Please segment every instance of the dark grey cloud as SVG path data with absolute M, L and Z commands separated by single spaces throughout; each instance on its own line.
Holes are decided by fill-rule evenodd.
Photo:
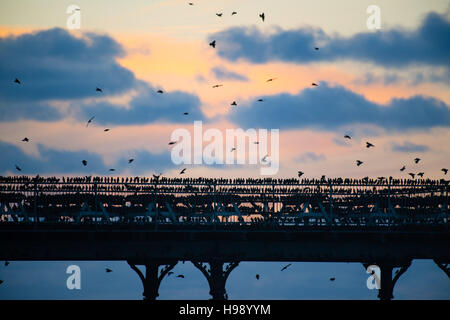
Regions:
M 215 77 L 219 80 L 226 80 L 245 81 L 249 81 L 249 80 L 246 76 L 233 71 L 229 70 L 224 67 L 220 66 L 216 66 L 211 70 Z
M 415 144 L 411 142 L 407 141 L 406 141 L 402 144 L 398 144 L 396 143 L 392 144 L 392 150 L 398 152 L 402 152 L 406 153 L 413 152 L 425 152 L 430 150 L 430 148 L 429 147 L 425 145 Z
M 251 101 L 243 104 L 230 115 L 230 120 L 244 127 L 259 128 L 277 128 L 281 129 L 314 128 L 322 130 L 334 130 L 346 126 L 360 124 L 367 125 L 374 125 L 387 130 L 399 130 L 428 129 L 434 127 L 450 127 L 450 108 L 443 102 L 436 99 L 419 95 L 413 97 L 392 99 L 387 105 L 378 104 L 368 100 L 363 96 L 353 92 L 341 86 L 331 86 L 325 82 L 321 82 L 319 87 L 306 89 L 295 95 L 287 94 L 287 93 L 264 97 L 264 103 Z
M 63 100 L 84 98 L 98 95 L 94 88 L 101 87 L 104 95 L 118 94 L 129 89 L 134 85 L 135 79 L 134 74 L 129 70 L 119 65 L 115 59 L 123 56 L 124 51 L 120 44 L 109 36 L 90 33 L 85 33 L 82 38 L 76 37 L 65 30 L 57 28 L 15 36 L 0 38 L 0 99 L 2 106 L 9 101 L 40 101 L 54 99 Z M 13 80 L 18 77 L 23 85 L 14 84 Z
M 265 34 L 254 27 L 234 27 L 211 35 L 210 39 L 217 39 L 217 51 L 220 56 L 232 61 L 244 59 L 254 63 L 264 63 L 270 61 L 280 61 L 300 63 L 306 63 L 324 61 L 334 61 L 340 59 L 347 59 L 373 63 L 388 67 L 402 67 L 420 64 L 446 66 L 450 65 L 450 24 L 448 16 L 431 12 L 423 20 L 420 26 L 414 30 L 406 30 L 398 28 L 384 31 L 358 33 L 350 37 L 344 37 L 337 35 L 328 35 L 319 28 L 304 27 L 294 30 L 287 30 L 277 29 L 273 34 Z M 319 51 L 313 49 L 317 46 L 321 47 Z
M 43 121 L 54 121 L 70 116 L 74 116 L 83 122 L 98 112 L 96 122 L 106 124 L 143 124 L 157 121 L 182 122 L 203 119 L 199 98 L 195 95 L 179 91 L 156 94 L 157 89 L 151 85 L 136 79 L 133 72 L 119 65 L 116 59 L 125 55 L 122 46 L 109 36 L 90 33 L 85 33 L 81 39 L 62 29 L 56 28 L 48 30 L 11 37 L 0 38 L 0 101 L 0 121 L 13 121 L 21 119 L 31 119 Z M 132 89 L 138 92 L 129 105 L 116 105 L 103 101 L 95 100 L 89 104 L 82 103 L 79 99 L 94 97 L 104 97 L 126 93 Z M 71 106 L 68 110 L 54 107 L 53 100 L 71 102 Z M 16 77 L 20 79 L 22 86 L 12 82 Z M 190 112 L 190 117 L 183 116 L 183 112 Z M 96 92 L 96 87 L 100 87 L 104 92 Z
M 379 74 L 375 74 L 371 72 L 368 72 L 357 78 L 352 82 L 358 85 L 362 85 L 381 84 L 386 85 L 402 83 L 403 84 L 414 86 L 424 83 L 440 83 L 450 85 L 450 68 L 445 68 L 447 69 L 439 70 L 423 71 L 409 72 L 405 74 L 401 73 L 394 73 L 390 72 Z
M 204 120 L 206 119 L 199 107 L 201 102 L 197 96 L 187 93 L 179 91 L 166 92 L 162 94 L 158 93 L 155 89 L 145 83 L 141 83 L 138 93 L 130 102 L 128 106 L 122 105 L 112 104 L 108 102 L 97 102 L 87 105 L 78 106 L 74 105 L 72 110 L 80 121 L 84 121 L 94 115 L 96 116 L 95 122 L 106 125 L 120 125 L 143 124 L 157 122 L 171 122 L 182 123 L 193 122 L 195 120 Z M 188 115 L 184 115 L 183 112 L 188 112 Z
M 128 165 L 128 157 L 124 156 L 115 163 L 109 166 L 104 163 L 101 155 L 93 152 L 85 151 L 71 151 L 48 148 L 42 145 L 38 145 L 39 157 L 27 154 L 21 149 L 15 145 L 0 141 L 0 168 L 0 174 L 5 174 L 10 171 L 19 174 L 34 175 L 39 174 L 43 175 L 48 174 L 82 174 L 89 175 L 93 174 L 102 175 L 109 174 L 109 168 L 115 168 L 114 175 L 119 174 L 128 170 L 134 175 L 141 174 L 153 170 L 160 172 L 168 168 L 173 167 L 170 156 L 168 152 L 161 154 L 153 154 L 143 150 L 133 152 L 134 163 Z M 15 170 L 15 163 L 23 170 L 20 172 Z M 87 160 L 88 164 L 85 168 L 80 161 Z

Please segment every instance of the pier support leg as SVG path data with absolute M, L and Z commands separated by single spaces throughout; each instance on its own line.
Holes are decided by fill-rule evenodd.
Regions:
M 394 288 L 396 283 L 402 274 L 409 268 L 411 264 L 411 260 L 403 262 L 383 261 L 376 263 L 367 264 L 369 263 L 362 263 L 366 269 L 370 265 L 377 265 L 380 269 L 380 286 L 378 296 L 379 300 L 390 300 L 394 298 L 393 293 Z M 393 272 L 394 268 L 399 268 L 395 272 L 393 277 Z
M 210 289 L 210 294 L 213 300 L 227 300 L 228 296 L 226 292 L 226 282 L 231 271 L 238 266 L 239 262 L 231 262 L 227 264 L 223 261 L 219 260 L 213 260 L 206 263 L 200 262 L 196 262 L 192 261 L 195 267 L 199 269 L 207 279 Z
M 445 263 L 436 259 L 433 260 L 438 267 L 445 272 L 445 273 L 450 279 L 450 268 L 449 263 Z
M 143 294 L 143 300 L 155 300 L 159 295 L 159 289 L 161 282 L 168 272 L 174 268 L 177 262 L 148 261 L 142 262 L 127 261 L 130 266 L 138 275 L 141 280 L 144 289 Z M 142 271 L 136 265 L 145 265 L 145 277 Z M 163 267 L 159 273 L 159 266 L 163 266 Z

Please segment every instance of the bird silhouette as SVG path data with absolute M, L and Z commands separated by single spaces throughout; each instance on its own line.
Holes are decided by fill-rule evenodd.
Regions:
M 14 83 L 16 83 L 20 85 L 21 83 L 21 81 L 19 79 L 15 78 Z
M 101 88 L 97 87 L 96 88 L 96 92 L 103 92 Z
M 416 174 L 422 178 L 424 174 L 424 172 L 418 172 L 420 173 Z
M 106 272 L 109 273 L 113 271 L 114 270 L 108 269 L 110 268 L 105 268 Z
M 27 142 L 30 140 L 26 137 L 23 139 L 22 140 L 23 142 Z
M 265 81 L 267 82 L 271 82 L 277 79 L 278 78 L 271 78 L 267 80 Z
M 190 114 L 187 112 L 182 113 L 185 115 L 186 115 Z
M 265 100 L 261 99 L 256 100 L 259 102 L 263 102 Z
M 305 172 L 299 171 L 298 172 L 298 177 L 301 177 L 304 173 Z
M 231 150 L 231 152 L 235 151 L 236 149 L 234 146 Z
M 405 164 L 400 170 L 400 171 L 404 171 L 406 168 Z
M 82 164 L 85 166 L 87 166 L 87 161 L 86 160 L 82 160 Z
M 413 180 L 415 178 L 415 174 L 413 173 L 408 173 L 412 178 Z
M 292 265 L 291 263 L 287 265 L 282 268 L 281 271 L 284 271 L 285 270 Z
M 183 168 L 180 172 L 180 174 L 184 174 L 187 168 Z
M 231 14 L 232 16 L 237 14 L 236 10 L 235 12 L 234 10 Z
M 107 128 L 103 130 L 105 131 L 103 132 L 106 132 L 111 131 L 109 130 L 111 129 Z
M 111 172 L 116 171 L 114 170 L 116 169 L 112 168 L 108 170 Z
M 255 274 L 257 275 L 255 276 L 258 281 L 260 279 L 260 275 L 259 274 Z
M 0 285 L 5 281 L 1 280 L 0 280 Z
M 217 84 L 213 86 L 211 87 L 213 88 L 217 88 L 223 86 L 222 84 Z
M 177 143 L 177 141 L 172 141 L 167 144 L 169 145 L 173 145 Z
M 254 144 L 259 144 L 259 141 L 255 141 Z
M 128 160 L 128 162 L 129 164 L 133 162 L 135 160 L 132 158 Z
M 331 277 L 330 280 L 331 281 L 335 281 L 335 277 Z
M 319 48 L 317 47 L 315 47 L 315 50 L 319 50 Z
M 351 139 L 351 136 L 347 135 L 344 135 L 344 138 L 349 139 Z
M 237 105 L 236 101 L 234 101 L 230 104 L 233 106 L 237 106 Z
M 5 264 L 5 267 L 9 265 L 9 261 L 5 261 L 4 266 Z
M 223 13 L 217 13 L 215 14 L 219 17 L 222 17 Z
M 15 167 L 18 171 L 22 171 L 22 170 L 16 163 Z
M 167 276 L 168 275 L 169 276 L 173 274 L 173 272 L 172 271 L 168 272 Z
M 415 158 L 414 161 L 416 164 L 422 159 L 419 158 Z
M 191 2 L 187 3 L 191 6 L 193 6 L 195 4 Z
M 443 171 L 445 175 L 447 174 L 448 170 L 447 168 L 442 168 L 441 171 Z
M 161 174 L 159 175 L 154 175 L 153 173 L 153 178 L 157 180 L 160 178 Z
M 264 23 L 265 18 L 265 14 L 264 13 L 260 13 L 262 14 L 259 14 L 259 16 L 262 20 Z
M 177 278 L 185 278 L 185 276 L 181 274 L 177 275 Z
M 363 161 L 357 160 L 356 159 L 357 166 L 361 166 L 359 165 L 363 164 Z
M 95 117 L 95 116 L 91 117 L 87 122 L 86 127 L 88 127 L 88 126 L 92 121 Z
M 159 90 L 156 92 L 160 94 L 164 93 L 163 90 Z
M 319 85 L 315 83 L 313 83 L 310 85 L 318 87 Z
M 215 48 L 216 44 L 216 40 L 214 40 L 208 44 L 214 48 Z
M 374 147 L 374 145 L 372 143 L 368 142 L 366 142 L 366 148 Z

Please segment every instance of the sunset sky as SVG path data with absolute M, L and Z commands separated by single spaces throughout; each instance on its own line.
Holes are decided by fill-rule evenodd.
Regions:
M 169 176 L 177 175 L 180 167 L 170 161 L 169 135 L 177 128 L 192 130 L 194 120 L 202 120 L 204 128 L 218 128 L 224 135 L 227 128 L 280 129 L 280 170 L 276 177 L 293 177 L 299 169 L 308 177 L 338 177 L 391 176 L 407 178 L 409 172 L 425 172 L 425 177 L 442 178 L 441 168 L 450 166 L 450 109 L 450 42 L 449 6 L 448 1 L 318 1 L 195 1 L 192 7 L 185 1 L 89 1 L 2 1 L 0 13 L 0 136 L 0 174 L 17 174 L 14 165 L 20 165 L 23 174 L 58 175 L 108 174 L 108 168 L 116 168 L 116 175 L 148 175 L 161 172 Z M 187 166 L 186 176 L 259 176 L 259 166 L 198 166 Z M 369 30 L 366 24 L 369 4 L 377 4 L 381 10 L 381 30 Z M 71 3 L 80 6 L 81 29 L 68 30 L 66 9 Z M 365 141 L 373 142 L 375 148 L 365 149 Z M 354 162 L 358 159 L 365 162 L 358 169 Z M 423 160 L 417 165 L 412 161 L 416 156 Z M 127 164 L 127 158 L 136 158 L 132 165 Z M 86 121 L 93 116 L 93 122 L 86 128 Z M 266 17 L 264 22 L 258 17 L 262 11 Z M 344 134 L 350 134 L 353 140 L 343 139 Z M 88 160 L 88 166 L 82 167 L 82 159 Z M 216 39 L 216 49 L 208 45 Z M 398 170 L 404 165 L 408 168 L 402 173 Z M 96 87 L 102 88 L 103 93 L 95 92 Z M 20 78 L 21 85 L 12 82 Z M 213 89 L 216 83 L 224 86 Z M 161 88 L 165 94 L 155 93 Z M 30 142 L 21 142 L 27 136 Z
M 293 178 L 300 169 L 306 178 L 385 176 L 409 179 L 408 173 L 424 172 L 424 178 L 447 178 L 440 169 L 450 167 L 450 4 L 448 0 L 321 0 L 309 1 L 287 0 L 136 0 L 130 1 L 108 0 L 1 0 L 0 8 L 0 175 L 110 175 L 109 168 L 115 168 L 114 175 L 148 176 L 161 173 L 173 178 L 186 166 L 185 177 L 260 177 L 260 165 L 175 165 L 171 160 L 171 134 L 178 128 L 193 130 L 194 121 L 202 121 L 204 129 L 217 129 L 224 134 L 227 129 L 279 129 L 280 169 L 275 178 Z M 288 272 L 280 273 L 280 263 L 241 263 L 231 275 L 227 287 L 231 299 L 376 299 L 376 291 L 365 288 L 367 275 L 360 264 L 294 263 Z M 0 289 L 0 299 L 140 299 L 142 289 L 136 274 L 123 262 L 79 262 L 83 272 L 82 291 L 67 291 L 65 268 L 73 262 L 12 262 L 8 268 L 1 266 L 0 275 L 5 280 Z M 394 292 L 396 299 L 450 299 L 449 278 L 431 261 L 414 261 L 412 266 L 399 281 Z M 206 280 L 190 263 L 180 264 L 175 272 L 185 274 L 184 282 L 173 277 L 164 281 L 159 294 L 162 299 L 209 299 Z M 380 6 L 381 30 L 368 30 L 368 5 Z M 78 5 L 81 25 L 79 30 L 68 30 L 69 5 Z M 104 266 L 112 267 L 116 272 L 105 275 Z M 253 280 L 256 272 L 262 275 L 261 281 Z M 336 282 L 330 285 L 329 276 L 336 276 Z M 359 168 L 355 163 L 357 159 L 365 162 Z M 367 150 L 366 141 L 376 146 Z M 418 164 L 413 163 L 416 156 L 422 159 Z M 216 47 L 208 45 L 215 39 Z M 87 120 L 95 116 L 87 127 Z M 264 22 L 259 16 L 264 11 Z

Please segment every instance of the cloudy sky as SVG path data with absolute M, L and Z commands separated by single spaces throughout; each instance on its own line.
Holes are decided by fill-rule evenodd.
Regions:
M 149 1 L 88 0 L 66 1 L 5 0 L 0 3 L 0 175 L 16 175 L 15 164 L 21 167 L 25 175 L 106 175 L 109 168 L 115 168 L 118 175 L 148 175 L 161 172 L 168 176 L 176 176 L 181 166 L 172 164 L 168 144 L 172 132 L 180 127 L 192 130 L 194 120 L 202 120 L 204 128 L 216 128 L 224 132 L 229 128 L 280 129 L 280 170 L 276 177 L 293 177 L 299 169 L 308 177 L 349 177 L 382 176 L 407 177 L 408 172 L 425 172 L 425 178 L 443 178 L 441 168 L 450 167 L 450 41 L 450 8 L 448 0 L 349 1 L 239 0 L 193 0 L 193 7 L 183 0 Z M 198 166 L 187 166 L 186 177 L 208 176 L 255 177 L 260 173 L 258 166 Z M 366 24 L 369 15 L 365 10 L 373 3 L 381 8 L 381 30 L 369 30 Z M 80 6 L 81 29 L 72 31 L 67 28 L 67 8 L 73 4 Z M 367 140 L 376 146 L 369 150 L 364 147 Z M 356 158 L 365 162 L 361 167 L 354 166 Z M 262 12 L 266 13 L 264 22 L 257 16 Z M 94 116 L 93 122 L 86 128 L 86 121 Z M 81 165 L 83 158 L 89 162 L 87 168 Z M 418 165 L 412 161 L 417 157 L 423 159 Z M 15 78 L 21 79 L 21 86 L 13 82 Z M 216 49 L 208 45 L 216 39 Z M 352 140 L 342 138 L 346 134 L 352 135 Z M 135 159 L 131 166 L 126 162 L 129 158 Z M 403 173 L 398 170 L 404 165 L 408 168 Z M 26 143 L 21 141 L 25 136 L 31 140 Z M 229 106 L 235 100 L 238 107 Z M 213 89 L 216 83 L 224 86 Z

